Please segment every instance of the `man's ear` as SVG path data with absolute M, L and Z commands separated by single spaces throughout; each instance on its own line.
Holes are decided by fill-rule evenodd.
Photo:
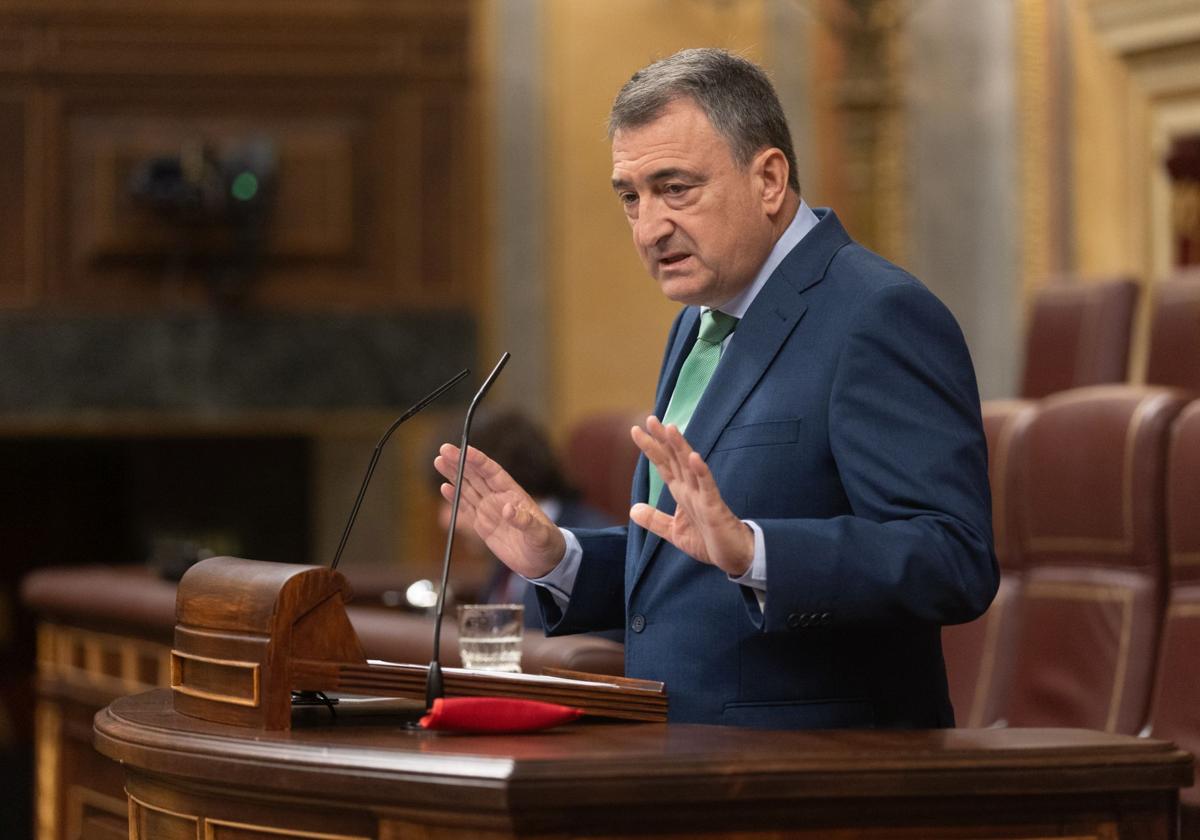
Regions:
M 773 216 L 782 207 L 788 187 L 789 165 L 785 155 L 780 149 L 772 147 L 761 151 L 756 155 L 751 165 L 753 171 L 760 186 L 764 212 Z

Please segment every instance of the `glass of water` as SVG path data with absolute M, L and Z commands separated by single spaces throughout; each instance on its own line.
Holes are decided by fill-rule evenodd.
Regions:
M 520 673 L 521 647 L 524 607 L 519 604 L 490 604 L 486 605 L 459 605 L 458 612 L 459 650 L 464 668 L 499 671 Z

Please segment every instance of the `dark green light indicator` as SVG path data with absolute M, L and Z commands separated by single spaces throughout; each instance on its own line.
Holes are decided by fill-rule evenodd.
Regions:
M 259 184 L 258 179 L 252 172 L 244 171 L 236 176 L 231 185 L 231 193 L 234 198 L 240 201 L 248 201 L 254 198 L 259 189 Z

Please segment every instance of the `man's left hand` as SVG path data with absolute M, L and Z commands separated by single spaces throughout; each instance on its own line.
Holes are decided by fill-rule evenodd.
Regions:
M 733 514 L 722 498 L 711 472 L 699 454 L 693 450 L 675 425 L 665 426 L 654 416 L 649 416 L 644 429 L 635 425 L 631 431 L 633 440 L 656 468 L 677 503 L 674 515 L 669 515 L 645 503 L 634 504 L 630 513 L 631 519 L 638 525 L 670 542 L 686 554 L 701 562 L 717 566 L 732 577 L 739 577 L 749 570 L 754 554 L 754 536 L 752 530 Z

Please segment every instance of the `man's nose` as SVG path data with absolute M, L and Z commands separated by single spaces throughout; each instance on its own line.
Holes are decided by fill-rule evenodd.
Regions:
M 673 231 L 674 227 L 669 211 L 661 202 L 651 200 L 643 202 L 634 226 L 635 243 L 639 248 L 648 249 L 653 247 L 669 237 Z

